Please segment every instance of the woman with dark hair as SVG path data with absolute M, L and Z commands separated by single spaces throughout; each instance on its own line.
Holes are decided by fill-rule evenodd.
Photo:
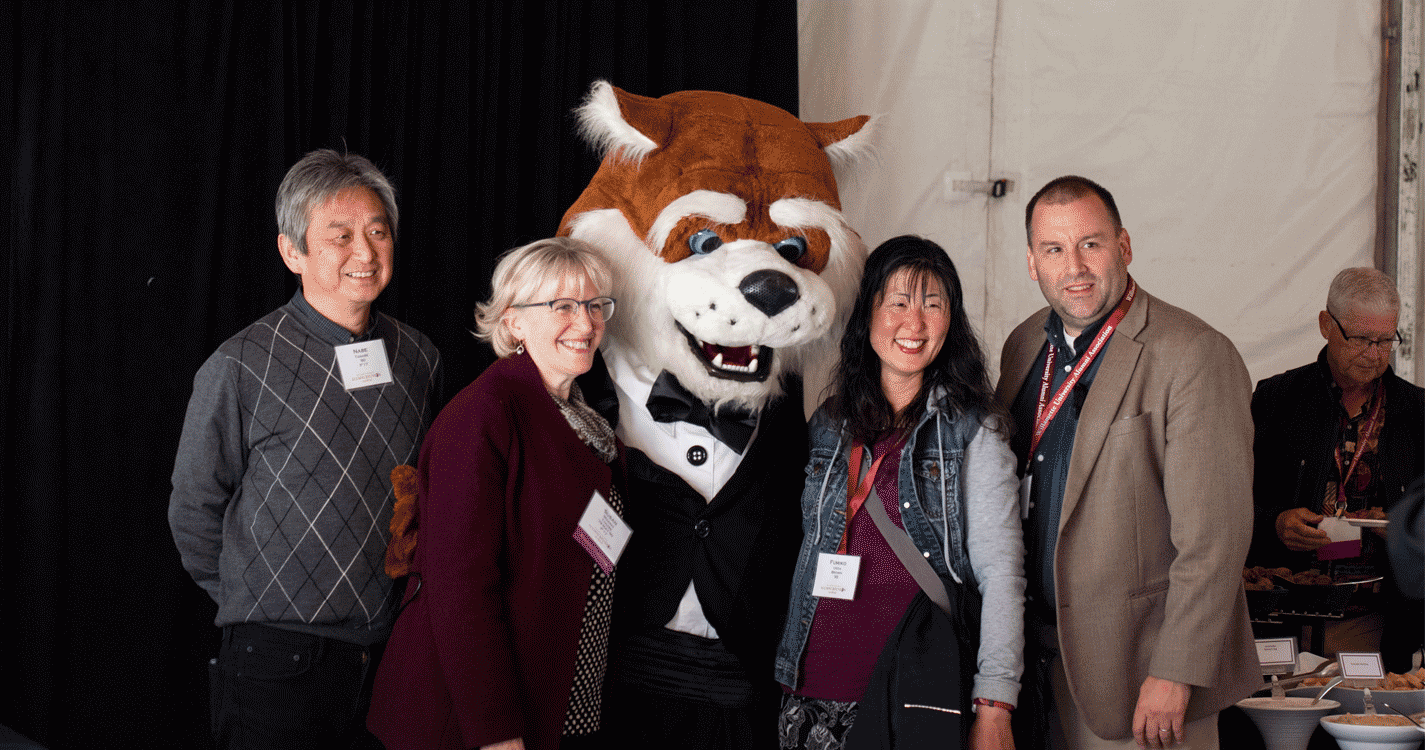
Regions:
M 1002 420 L 990 413 L 992 392 L 982 349 L 965 313 L 961 285 L 952 262 L 940 246 L 920 237 L 902 236 L 885 242 L 869 256 L 827 398 L 810 423 L 811 454 L 802 501 L 804 536 L 793 583 L 790 609 L 776 661 L 776 675 L 787 691 L 778 728 L 783 748 L 840 748 L 881 654 L 920 588 L 869 514 L 857 511 L 877 502 L 948 587 L 965 586 L 979 592 L 982 608 L 966 615 L 982 623 L 972 692 L 976 714 L 969 735 L 974 748 L 1012 748 L 1009 713 L 1018 697 L 1022 667 L 1024 587 L 1023 552 L 1014 467 Z

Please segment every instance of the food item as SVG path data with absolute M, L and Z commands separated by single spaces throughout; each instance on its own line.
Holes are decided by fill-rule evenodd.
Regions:
M 1425 666 L 1412 673 L 1399 674 L 1393 673 L 1387 673 L 1384 690 L 1412 690 L 1425 689 Z
M 1370 715 L 1346 713 L 1346 714 L 1328 716 L 1324 717 L 1325 721 L 1341 724 L 1379 726 L 1411 726 L 1411 720 L 1403 716 L 1387 714 Z
M 1271 576 L 1275 574 L 1290 575 L 1290 571 L 1285 568 L 1267 568 L 1260 565 L 1243 569 L 1244 588 L 1249 591 L 1265 591 L 1275 589 L 1277 585 Z
M 1359 510 L 1346 512 L 1342 515 L 1346 518 L 1384 520 L 1386 517 L 1384 510 L 1379 508 L 1368 508 Z
M 1277 583 L 1273 577 L 1281 578 L 1300 585 L 1329 585 L 1333 583 L 1331 577 L 1314 570 L 1308 570 L 1295 573 L 1284 567 L 1271 568 L 1263 566 L 1256 566 L 1243 569 L 1244 589 L 1251 591 L 1269 590 L 1277 587 Z
M 1416 690 L 1425 689 L 1425 666 L 1414 671 L 1403 674 L 1388 672 L 1384 681 L 1377 680 L 1366 686 L 1373 690 Z M 1331 678 L 1327 677 L 1311 677 L 1303 680 L 1302 686 L 1318 686 L 1327 684 Z
M 1249 577 L 1244 570 L 1244 589 L 1248 591 L 1269 591 L 1274 589 L 1275 585 L 1269 577 Z

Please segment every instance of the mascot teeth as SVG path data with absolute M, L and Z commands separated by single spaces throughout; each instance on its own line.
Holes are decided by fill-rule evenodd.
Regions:
M 764 381 L 770 372 L 774 353 L 774 348 L 755 344 L 739 346 L 726 346 L 700 340 L 679 325 L 678 329 L 709 373 L 715 377 L 751 381 Z
M 719 346 L 702 342 L 704 352 L 712 351 L 716 352 L 711 361 L 714 366 L 718 368 L 735 372 L 747 373 L 756 372 L 758 362 L 757 351 L 758 347 L 754 346 L 748 347 L 739 347 L 729 350 Z M 731 362 L 725 361 L 725 354 L 736 356 L 747 353 L 746 363 L 742 365 L 735 364 Z

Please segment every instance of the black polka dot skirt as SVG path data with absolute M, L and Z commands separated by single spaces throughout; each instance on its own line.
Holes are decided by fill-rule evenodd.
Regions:
M 599 729 L 603 683 L 607 665 L 607 652 L 616 571 L 606 575 L 599 566 L 591 561 L 592 572 L 583 617 L 576 659 L 574 678 L 563 733 L 567 736 L 587 735 Z M 616 513 L 623 515 L 622 500 L 617 488 L 611 488 L 609 502 Z

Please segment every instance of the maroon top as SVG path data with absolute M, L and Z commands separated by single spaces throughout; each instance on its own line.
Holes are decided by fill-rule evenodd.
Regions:
M 855 599 L 820 598 L 817 604 L 803 663 L 803 682 L 797 694 L 825 700 L 859 702 L 864 694 L 877 659 L 919 588 L 864 509 L 852 516 L 847 539 L 847 554 L 861 557 Z M 889 517 L 898 528 L 903 528 L 898 500 L 898 472 L 904 438 L 902 434 L 879 440 L 872 446 L 872 459 L 889 451 L 878 470 L 875 479 L 875 490 Z M 840 502 L 846 503 L 844 491 Z
M 593 562 L 572 536 L 594 490 L 608 498 L 615 472 L 580 441 L 545 388 L 534 363 L 525 353 L 497 361 L 440 412 L 422 446 L 420 465 L 419 534 L 412 569 L 421 579 L 420 589 L 397 620 L 377 675 L 368 725 L 389 750 L 474 747 L 520 737 L 529 749 L 557 748 L 567 710 L 582 619 Z

